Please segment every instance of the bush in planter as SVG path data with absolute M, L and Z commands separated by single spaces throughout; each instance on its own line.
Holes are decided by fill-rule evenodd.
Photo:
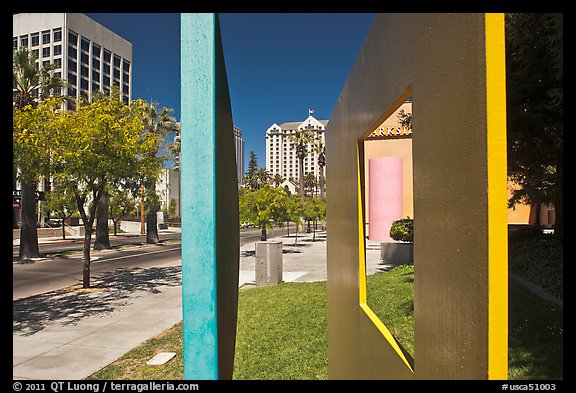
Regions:
M 408 217 L 396 220 L 392 223 L 390 231 L 390 237 L 395 240 L 399 241 L 408 242 L 413 242 L 413 219 Z

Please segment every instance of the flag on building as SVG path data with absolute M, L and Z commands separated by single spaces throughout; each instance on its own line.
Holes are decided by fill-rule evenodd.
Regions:
M 309 112 L 309 116 L 316 111 L 312 109 L 309 109 L 308 112 Z

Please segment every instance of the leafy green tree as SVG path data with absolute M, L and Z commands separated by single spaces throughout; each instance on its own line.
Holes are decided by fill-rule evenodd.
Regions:
M 50 170 L 49 166 L 50 144 L 43 144 L 46 140 L 40 131 L 46 131 L 46 125 L 51 124 L 48 120 L 44 126 L 32 128 L 27 128 L 23 138 L 22 129 L 13 129 L 13 135 L 18 134 L 18 140 L 14 139 L 14 172 L 13 185 L 15 190 L 17 176 L 21 184 L 21 226 L 19 254 L 20 258 L 34 258 L 40 256 L 35 215 L 36 211 L 36 202 L 35 198 L 36 186 L 41 177 L 48 178 Z M 37 64 L 38 58 L 25 48 L 21 48 L 13 52 L 13 110 L 21 111 L 28 106 L 34 110 L 41 101 L 52 95 L 57 96 L 61 95 L 61 88 L 65 86 L 64 80 L 55 76 L 53 63 L 45 66 Z M 43 154 L 48 155 L 48 165 L 38 167 L 35 163 L 29 164 Z M 27 160 L 27 154 L 16 156 L 29 148 L 35 149 L 34 144 L 38 150 Z M 16 223 L 14 216 L 13 223 L 14 228 Z M 39 112 L 46 112 L 46 107 Z M 53 108 L 52 102 L 47 106 Z
M 298 232 L 300 227 L 302 223 L 301 220 L 304 210 L 304 202 L 299 195 L 290 195 L 286 203 L 287 205 L 287 213 L 288 221 L 294 223 L 296 227 L 295 236 L 295 244 L 297 244 L 298 238 Z
M 59 110 L 63 100 L 59 98 L 48 98 L 34 105 L 27 105 L 23 108 L 13 107 L 13 164 L 18 169 L 17 176 L 21 184 L 21 234 L 19 250 L 19 256 L 23 259 L 36 258 L 40 256 L 38 244 L 35 195 L 37 183 L 49 170 L 54 153 L 54 149 L 58 144 L 55 131 L 59 128 L 62 116 Z
M 299 161 L 299 194 L 301 199 L 304 199 L 304 191 L 305 187 L 304 178 L 304 160 L 308 152 L 308 145 L 314 142 L 315 136 L 314 132 L 307 129 L 297 130 L 292 134 L 289 135 L 289 139 L 291 143 L 295 146 L 296 150 L 296 156 Z
M 144 103 L 140 100 L 133 101 L 129 106 L 121 102 L 118 88 L 114 87 L 109 97 L 95 99 L 91 104 L 80 102 L 74 112 L 70 111 L 64 113 L 64 122 L 58 133 L 59 140 L 54 161 L 54 178 L 74 193 L 77 205 L 85 230 L 83 250 L 83 288 L 90 288 L 90 248 L 93 226 L 96 214 L 96 209 L 106 186 L 116 187 L 126 179 L 132 178 L 141 168 L 141 162 L 138 158 L 145 154 L 154 146 L 158 145 L 158 137 L 151 133 L 144 133 L 145 125 Z
M 506 13 L 506 36 L 507 102 L 508 174 L 510 179 L 522 187 L 515 191 L 509 201 L 509 207 L 518 202 L 531 203 L 538 207 L 543 203 L 554 203 L 556 216 L 555 223 L 555 234 L 559 239 L 563 239 L 563 15 L 551 13 Z
M 137 202 L 129 189 L 122 187 L 120 188 L 111 188 L 108 192 L 109 199 L 108 208 L 108 215 L 113 222 L 114 230 L 114 236 L 117 236 L 117 230 L 119 222 L 127 215 L 136 213 L 136 208 Z
M 303 202 L 302 217 L 307 223 L 308 228 L 306 232 L 312 232 L 310 227 L 311 221 L 315 223 L 322 218 L 323 212 L 323 208 L 325 210 L 325 204 L 321 198 L 315 198 L 307 197 Z M 315 230 L 313 231 L 313 241 L 315 241 Z
M 65 228 L 65 220 L 73 215 L 77 210 L 76 200 L 74 194 L 67 188 L 59 184 L 59 182 L 52 182 L 52 187 L 49 193 L 46 194 L 46 200 L 43 208 L 48 212 L 54 213 L 61 220 L 62 234 L 62 239 L 66 239 Z
M 285 216 L 286 193 L 282 190 L 267 185 L 256 190 L 248 190 L 240 193 L 239 200 L 239 205 L 240 221 L 249 223 L 262 229 L 261 236 L 261 241 L 267 240 L 267 229 L 273 222 L 280 223 Z

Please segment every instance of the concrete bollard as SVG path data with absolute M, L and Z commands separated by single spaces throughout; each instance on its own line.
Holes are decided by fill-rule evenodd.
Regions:
M 265 241 L 255 243 L 255 282 L 256 286 L 271 285 L 275 285 L 282 282 L 282 242 L 276 241 Z

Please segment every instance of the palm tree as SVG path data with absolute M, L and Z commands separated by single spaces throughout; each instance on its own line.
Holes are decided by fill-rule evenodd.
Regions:
M 54 72 L 55 66 L 53 63 L 41 67 L 36 63 L 38 60 L 36 56 L 25 48 L 21 48 L 13 51 L 13 102 L 20 110 L 27 105 L 36 105 L 38 100 L 41 100 L 51 95 L 61 96 L 61 88 L 65 87 L 66 83 L 63 79 L 55 76 Z
M 145 126 L 146 132 L 154 134 L 161 137 L 165 137 L 171 132 L 178 132 L 178 126 L 175 119 L 172 115 L 172 109 L 164 107 L 158 109 L 156 101 L 146 105 L 146 122 Z M 155 244 L 159 242 L 157 223 L 157 212 L 160 208 L 159 203 L 159 199 L 155 192 L 156 180 L 156 176 L 149 174 L 144 180 L 144 184 L 146 199 L 148 206 L 146 217 L 146 243 Z M 158 147 L 149 151 L 146 159 L 156 160 L 159 149 Z
M 295 132 L 289 135 L 289 140 L 295 145 L 296 149 L 296 155 L 299 161 L 299 194 L 302 200 L 304 199 L 304 187 L 305 189 L 304 180 L 304 159 L 308 153 L 307 146 L 314 142 L 314 132 L 310 130 L 306 129 L 300 130 L 295 130 Z
M 277 172 L 272 179 L 274 186 L 277 187 L 282 183 L 284 182 L 284 178 L 279 174 Z
M 324 168 L 326 164 L 325 147 L 321 140 L 318 140 L 314 150 L 318 156 L 318 161 L 317 161 L 319 168 L 319 178 L 320 198 L 324 198 L 325 179 L 324 174 Z
M 20 110 L 29 105 L 35 107 L 38 101 L 51 95 L 61 95 L 61 88 L 65 86 L 65 81 L 54 74 L 55 64 L 39 67 L 36 56 L 25 48 L 21 48 L 13 52 L 13 106 Z M 36 220 L 36 202 L 35 197 L 37 180 L 43 174 L 39 173 L 20 173 L 21 191 L 21 225 L 19 257 L 25 259 L 40 257 Z M 14 170 L 14 189 L 16 185 L 16 170 Z
M 305 188 L 309 191 L 312 196 L 314 195 L 317 186 L 317 182 L 315 177 L 313 173 L 307 173 L 304 177 Z

